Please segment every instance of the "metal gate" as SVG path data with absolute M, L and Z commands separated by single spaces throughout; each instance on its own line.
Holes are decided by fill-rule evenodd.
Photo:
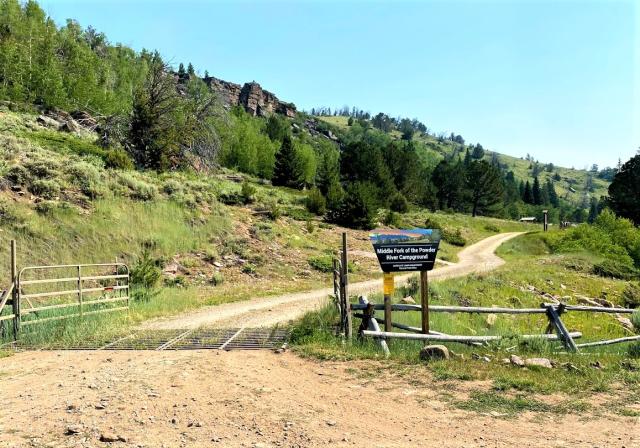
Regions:
M 104 263 L 102 264 L 84 264 L 25 267 L 19 271 L 15 285 L 16 304 L 14 308 L 17 330 L 22 325 L 29 325 L 49 321 L 109 312 L 129 310 L 129 269 L 124 263 Z

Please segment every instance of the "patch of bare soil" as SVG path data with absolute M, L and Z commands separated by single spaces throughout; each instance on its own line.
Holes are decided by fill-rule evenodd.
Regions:
M 203 308 L 180 316 L 148 322 L 142 326 L 146 329 L 186 329 L 204 326 L 223 326 L 227 327 L 244 326 L 254 327 L 269 326 L 290 321 L 322 305 L 333 292 L 332 288 L 324 288 L 312 291 L 260 298 L 242 302 L 238 302 Z M 490 271 L 504 264 L 503 260 L 495 255 L 495 250 L 504 242 L 521 234 L 517 232 L 498 234 L 487 238 L 464 249 L 458 254 L 459 262 L 439 267 L 429 274 L 430 280 L 439 280 Z M 380 290 L 381 286 L 379 279 L 350 284 L 349 289 L 350 294 L 366 294 Z M 396 276 L 396 284 L 402 284 L 413 274 Z
M 439 399 L 442 383 L 432 383 L 426 371 L 419 382 L 384 370 L 376 363 L 319 362 L 302 359 L 290 353 L 197 351 L 159 352 L 26 352 L 0 360 L 0 396 L 3 402 L 0 417 L 0 447 L 85 447 L 108 446 L 137 447 L 405 447 L 640 447 L 639 419 L 608 416 L 586 421 L 575 415 L 524 414 L 515 419 L 501 419 L 454 409 Z

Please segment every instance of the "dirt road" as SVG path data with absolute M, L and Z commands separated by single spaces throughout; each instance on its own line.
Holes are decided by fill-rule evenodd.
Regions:
M 0 447 L 226 447 L 269 448 L 282 447 L 495 447 L 640 447 L 640 419 L 607 415 L 589 418 L 575 414 L 566 415 L 525 413 L 514 419 L 457 410 L 452 401 L 466 399 L 470 390 L 490 390 L 490 384 L 467 382 L 453 389 L 446 383 L 433 381 L 428 370 L 420 366 L 401 375 L 375 362 L 323 362 L 306 360 L 289 353 L 257 352 L 223 352 L 217 351 L 140 352 L 25 352 L 0 360 Z
M 175 317 L 147 322 L 141 327 L 145 329 L 189 329 L 203 326 L 252 327 L 269 326 L 290 321 L 321 305 L 333 291 L 330 287 L 317 290 L 271 297 L 267 297 L 203 308 L 193 312 Z M 459 262 L 438 268 L 429 274 L 430 280 L 439 280 L 493 270 L 505 262 L 495 255 L 495 250 L 504 242 L 523 233 L 513 232 L 494 235 L 464 249 L 458 253 Z M 350 294 L 366 294 L 381 289 L 381 279 L 350 284 L 349 288 Z M 396 285 L 407 281 L 410 275 L 396 276 Z

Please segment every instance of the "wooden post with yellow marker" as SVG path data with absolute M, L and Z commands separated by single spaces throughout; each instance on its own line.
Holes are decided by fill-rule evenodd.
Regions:
M 392 331 L 391 311 L 391 303 L 392 297 L 394 293 L 394 277 L 392 273 L 385 272 L 383 275 L 383 283 L 384 305 L 384 321 L 385 331 L 389 332 Z

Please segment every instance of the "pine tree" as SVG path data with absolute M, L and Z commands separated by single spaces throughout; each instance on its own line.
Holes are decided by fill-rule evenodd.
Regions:
M 504 190 L 500 171 L 494 166 L 483 160 L 471 162 L 467 170 L 467 185 L 471 206 L 471 212 L 473 217 L 482 214 L 490 213 L 496 211 L 502 203 L 502 197 Z
M 474 159 L 479 160 L 483 158 L 484 158 L 485 153 L 484 149 L 480 143 L 476 144 L 473 150 L 473 154 L 472 155 Z
M 301 185 L 302 175 L 293 143 L 292 139 L 289 135 L 285 135 L 283 139 L 280 151 L 276 154 L 276 158 L 274 172 L 272 179 L 272 184 L 276 186 L 286 186 L 295 188 L 299 188 Z
M 464 159 L 464 165 L 468 167 L 471 163 L 472 160 L 471 155 L 469 148 L 467 148 L 466 151 Z
M 598 201 L 595 197 L 591 197 L 589 212 L 587 220 L 589 223 L 593 223 L 596 219 L 599 213 L 598 212 Z
M 533 182 L 532 192 L 533 204 L 537 205 L 541 205 L 545 202 L 544 201 L 539 181 L 537 177 L 534 177 L 534 184 Z
M 195 70 L 193 65 L 191 64 L 193 63 L 189 63 L 188 65 L 187 72 L 189 76 L 195 76 Z
M 552 206 L 557 207 L 559 206 L 559 198 L 555 189 L 554 183 L 549 179 L 547 179 L 546 186 L 547 193 L 549 200 L 549 202 Z
M 179 64 L 178 73 L 177 71 L 179 79 L 182 80 L 186 78 L 186 73 L 183 62 Z
M 533 204 L 534 202 L 531 186 L 528 180 L 527 181 L 525 185 L 524 192 L 522 198 L 525 203 L 529 204 Z

